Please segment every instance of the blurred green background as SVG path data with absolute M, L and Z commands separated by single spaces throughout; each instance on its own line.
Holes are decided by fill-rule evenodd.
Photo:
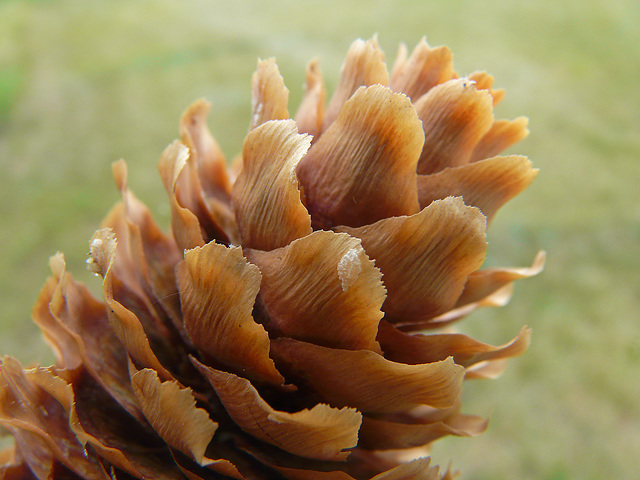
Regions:
M 510 151 L 528 155 L 542 172 L 528 190 L 501 210 L 490 229 L 488 265 L 528 265 L 539 248 L 548 251 L 547 269 L 539 277 L 519 282 L 512 302 L 504 308 L 477 312 L 460 324 L 461 330 L 496 345 L 509 340 L 524 323 L 534 328 L 531 351 L 512 362 L 501 379 L 465 384 L 465 411 L 491 416 L 490 429 L 477 439 L 450 438 L 437 443 L 432 454 L 437 463 L 461 468 L 465 479 L 573 479 L 638 478 L 637 458 L 640 451 L 640 88 L 640 10 L 635 0 L 506 2 L 498 1 L 237 1 L 92 1 L 1 1 L 0 5 L 0 352 L 17 356 L 24 364 L 53 360 L 30 318 L 30 309 L 48 273 L 47 258 L 58 250 L 64 251 L 72 273 L 96 289 L 98 281 L 84 270 L 89 237 L 118 196 L 111 179 L 110 164 L 123 156 L 129 163 L 131 188 L 147 203 L 166 227 L 170 210 L 155 166 L 161 152 L 177 135 L 178 117 L 190 102 L 203 96 L 214 103 L 209 125 L 229 158 L 238 153 L 249 123 L 250 78 L 258 58 L 275 57 L 291 93 L 290 111 L 295 112 L 302 92 L 306 61 L 318 56 L 331 94 L 350 41 L 376 33 L 391 65 L 399 42 L 414 46 L 424 34 L 431 45 L 447 44 L 454 51 L 455 68 L 462 74 L 485 68 L 508 93 L 495 112 L 500 119 L 529 115 L 531 136 Z

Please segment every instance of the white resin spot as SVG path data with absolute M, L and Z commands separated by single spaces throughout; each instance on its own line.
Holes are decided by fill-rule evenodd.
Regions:
M 338 271 L 338 275 L 342 283 L 342 287 L 343 291 L 347 291 L 349 287 L 353 285 L 357 279 L 362 269 L 361 261 L 358 255 L 359 251 L 357 248 L 352 248 L 347 251 L 338 263 L 337 269 Z
M 96 231 L 90 243 L 89 257 L 86 261 L 87 267 L 94 274 L 104 277 L 106 271 L 109 267 L 109 263 L 115 252 L 116 246 L 116 240 L 115 235 L 109 227 Z
M 259 126 L 260 119 L 263 109 L 263 105 L 260 101 L 254 108 L 253 120 L 253 124 L 254 128 L 258 126 Z
M 472 86 L 476 87 L 477 83 L 476 80 L 472 80 L 467 77 L 463 77 L 462 79 L 461 77 L 463 89 L 464 88 L 470 87 Z

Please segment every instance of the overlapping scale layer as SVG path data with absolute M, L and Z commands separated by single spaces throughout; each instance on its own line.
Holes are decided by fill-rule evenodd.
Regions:
M 252 113 L 237 172 L 232 173 L 205 120 L 211 106 L 201 99 L 187 109 L 180 122 L 180 139 L 168 146 L 157 165 L 170 201 L 171 234 L 164 234 L 147 208 L 129 190 L 125 162 L 114 163 L 114 177 L 122 197 L 92 239 L 88 267 L 102 278 L 102 301 L 67 273 L 62 253 L 51 258 L 52 275 L 43 288 L 32 313 L 55 354 L 56 366 L 24 368 L 9 356 L 0 363 L 0 423 L 15 436 L 15 445 L 2 453 L 1 479 L 265 479 L 370 480 L 452 479 L 455 473 L 430 465 L 429 444 L 446 435 L 475 436 L 487 428 L 487 419 L 461 412 L 461 389 L 464 378 L 493 378 L 508 358 L 524 353 L 530 342 L 531 329 L 523 327 L 511 341 L 496 347 L 441 328 L 481 307 L 505 304 L 513 281 L 540 273 L 545 257 L 540 253 L 530 267 L 481 269 L 486 254 L 486 224 L 503 204 L 529 186 L 537 172 L 524 156 L 497 156 L 505 148 L 527 136 L 526 119 L 494 120 L 493 107 L 505 96 L 485 71 L 462 78 L 454 71 L 451 52 L 445 47 L 431 48 L 423 38 L 411 55 L 403 45 L 390 74 L 376 39 L 353 42 L 329 103 L 317 60 L 308 64 L 306 93 L 294 119 L 289 118 L 288 92 L 274 59 L 260 61 L 252 82 Z

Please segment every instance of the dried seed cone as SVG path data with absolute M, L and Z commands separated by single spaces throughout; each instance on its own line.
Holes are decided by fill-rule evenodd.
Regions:
M 493 378 L 502 370 L 506 359 L 525 352 L 531 332 L 524 327 L 506 345 L 494 346 L 440 329 L 480 307 L 505 304 L 514 280 L 538 274 L 544 261 L 541 253 L 530 267 L 481 269 L 486 251 L 485 229 L 498 208 L 529 185 L 537 173 L 525 157 L 496 155 L 527 135 L 526 120 L 494 120 L 493 108 L 504 92 L 492 89 L 492 76 L 482 72 L 459 79 L 447 47 L 430 48 L 423 39 L 410 55 L 402 46 L 390 75 L 375 39 L 351 44 L 333 99 L 328 102 L 317 62 L 309 63 L 305 96 L 294 120 L 288 117 L 288 92 L 273 60 L 261 61 L 252 81 L 252 117 L 242 153 L 231 169 L 205 123 L 209 105 L 200 100 L 187 109 L 180 123 L 180 138 L 165 150 L 158 165 L 171 206 L 171 236 L 160 230 L 148 209 L 128 189 L 126 163 L 117 161 L 112 169 L 122 197 L 91 241 L 89 268 L 102 278 L 103 300 L 96 299 L 66 271 L 62 254 L 51 257 L 51 272 L 32 313 L 57 358 L 55 366 L 24 369 L 14 358 L 3 358 L 0 370 L 0 423 L 14 435 L 16 445 L 1 454 L 0 478 L 13 479 L 256 479 L 453 479 L 454 473 L 429 465 L 429 444 L 446 435 L 473 436 L 486 429 L 487 420 L 460 412 L 460 394 L 463 378 Z

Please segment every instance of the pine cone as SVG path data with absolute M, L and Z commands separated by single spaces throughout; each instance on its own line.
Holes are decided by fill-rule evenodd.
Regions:
M 493 78 L 482 71 L 460 79 L 453 69 L 451 52 L 445 47 L 430 48 L 423 39 L 410 56 L 402 46 L 390 76 L 376 40 L 353 42 L 332 98 L 325 110 L 325 90 L 317 62 L 308 65 L 306 93 L 294 121 L 288 117 L 288 91 L 273 59 L 260 62 L 252 81 L 252 118 L 242 151 L 231 167 L 205 125 L 209 105 L 201 99 L 187 109 L 180 123 L 181 140 L 168 146 L 158 166 L 170 200 L 172 236 L 164 235 L 147 208 L 128 189 L 126 163 L 117 161 L 112 169 L 122 197 L 90 242 L 89 268 L 102 277 L 103 301 L 97 299 L 66 270 L 62 254 L 50 258 L 52 272 L 34 307 L 33 317 L 56 354 L 55 366 L 23 369 L 15 359 L 4 357 L 1 367 L 0 422 L 15 436 L 15 446 L 2 454 L 1 478 L 76 479 L 369 479 L 384 480 L 453 478 L 454 474 L 429 465 L 429 444 L 446 435 L 473 436 L 487 428 L 486 419 L 459 412 L 463 378 L 492 378 L 502 371 L 506 359 L 525 352 L 531 332 L 525 327 L 506 345 L 493 346 L 441 329 L 480 307 L 505 304 L 513 281 L 539 273 L 545 258 L 540 253 L 529 268 L 480 269 L 486 253 L 485 229 L 498 208 L 529 185 L 537 173 L 525 156 L 495 156 L 527 135 L 526 119 L 493 120 L 493 107 L 504 95 L 492 88 Z

